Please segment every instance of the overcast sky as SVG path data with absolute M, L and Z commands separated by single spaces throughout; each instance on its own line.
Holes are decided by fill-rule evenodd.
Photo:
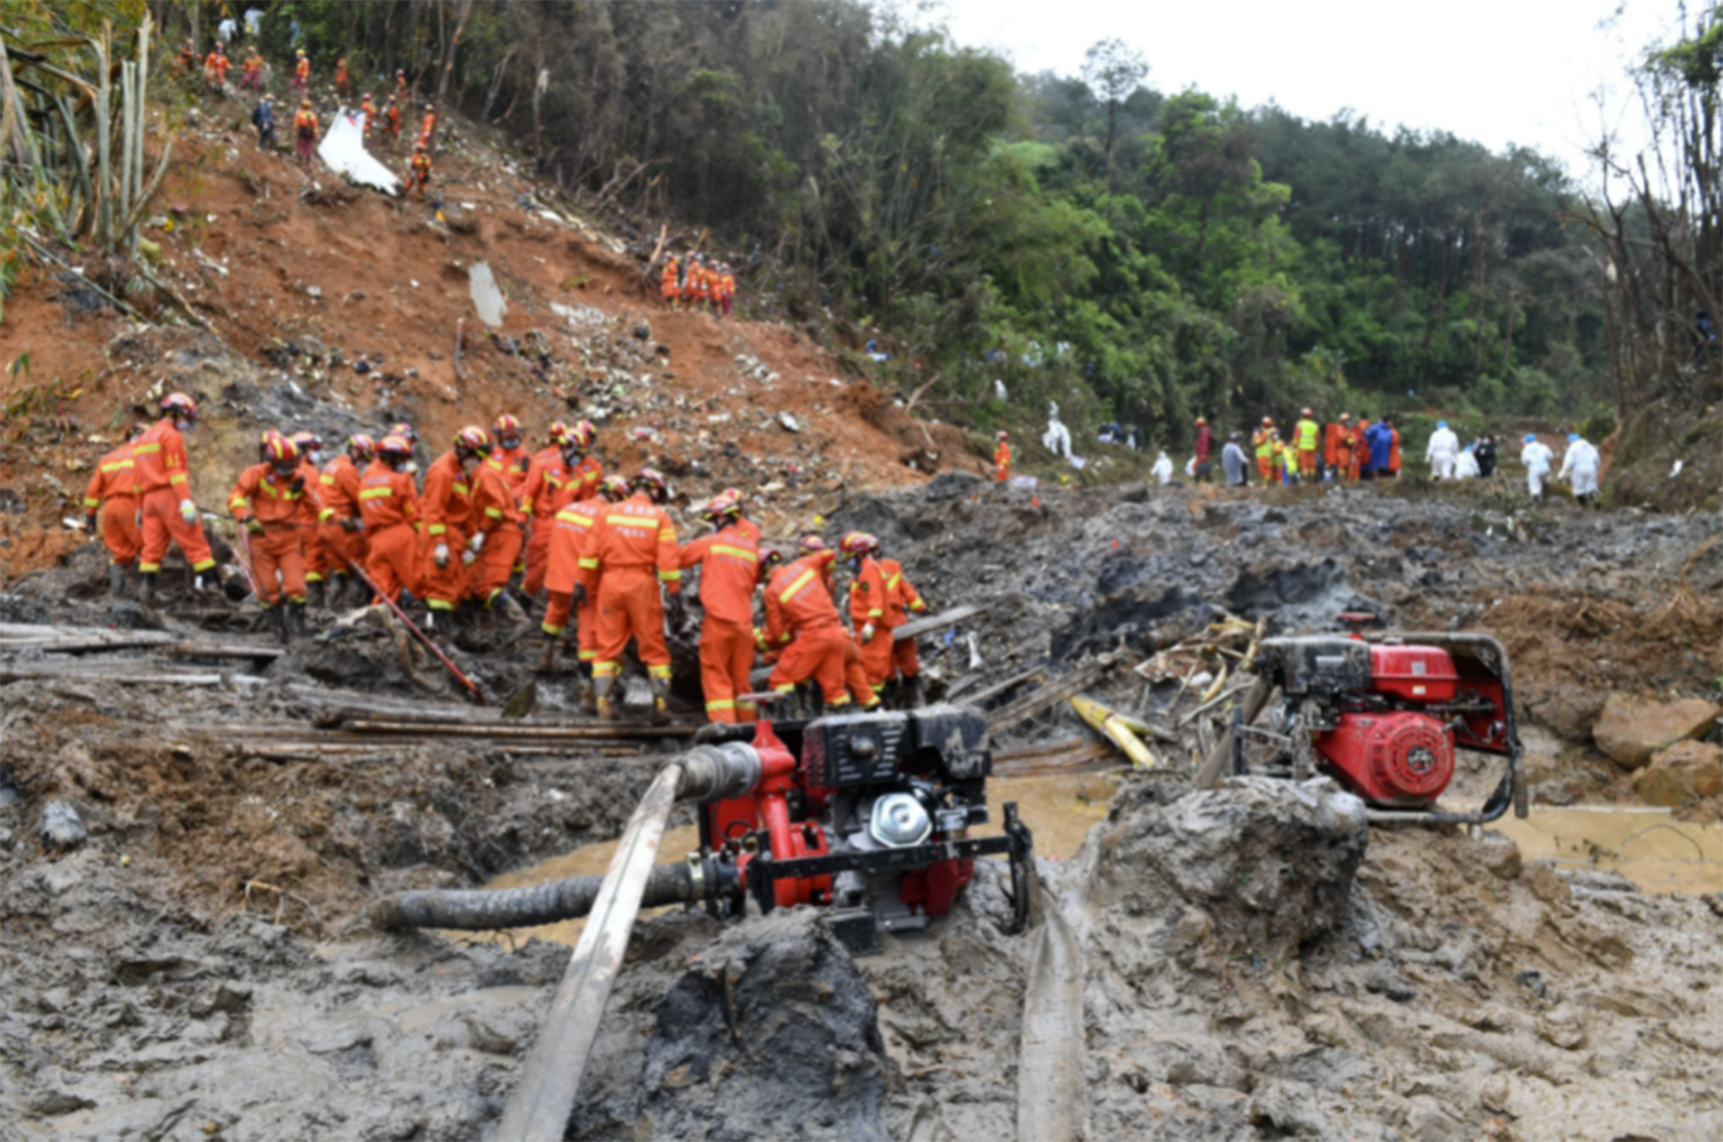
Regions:
M 1224 0 L 1214 3 L 1114 0 L 943 0 L 942 17 L 959 44 L 992 47 L 1015 61 L 1020 70 L 1078 74 L 1089 45 L 1114 35 L 1141 51 L 1150 65 L 1149 85 L 1166 92 L 1193 86 L 1252 108 L 1272 101 L 1302 118 L 1324 120 L 1349 107 L 1379 126 L 1445 130 L 1498 150 L 1511 143 L 1533 147 L 1564 161 L 1577 179 L 1586 177 L 1585 146 L 1597 133 L 1601 116 L 1590 97 L 1602 83 L 1611 86 L 1611 117 L 1620 123 L 1628 109 L 1622 64 L 1677 24 L 1676 0 L 1452 0 L 1435 6 L 1374 0 Z

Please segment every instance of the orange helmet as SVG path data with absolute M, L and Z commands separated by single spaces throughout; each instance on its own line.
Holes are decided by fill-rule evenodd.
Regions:
M 798 545 L 800 550 L 805 553 L 810 553 L 829 550 L 828 546 L 821 536 L 809 533 L 801 538 Z
M 498 440 L 510 435 L 519 437 L 522 432 L 520 421 L 511 414 L 502 414 L 496 420 L 493 427 L 493 433 Z
M 176 392 L 163 398 L 160 406 L 164 416 L 171 414 L 195 421 L 200 415 L 198 403 L 186 393 Z
M 630 483 L 633 490 L 644 490 L 649 492 L 657 502 L 662 502 L 668 496 L 668 486 L 665 477 L 658 470 L 648 467 L 643 467 L 636 474 Z
M 384 436 L 376 445 L 376 451 L 379 456 L 390 456 L 407 457 L 411 455 L 413 446 L 409 439 L 403 435 L 393 432 Z
M 458 432 L 455 443 L 456 450 L 464 448 L 483 455 L 488 453 L 492 447 L 491 439 L 484 428 L 476 425 L 467 425 Z
M 1000 441 L 1004 441 L 1008 439 L 1008 434 L 1006 430 L 998 430 L 996 433 L 996 440 Z
M 857 531 L 852 531 L 845 534 L 840 542 L 839 549 L 844 555 L 852 557 L 859 557 L 867 554 L 878 547 L 877 539 L 869 534 Z
M 1200 416 L 1195 419 L 1195 426 L 1203 426 L 1207 424 L 1206 418 Z
M 267 462 L 277 467 L 296 466 L 299 458 L 299 449 L 293 441 L 276 432 L 272 432 L 265 439 L 264 450 Z
M 354 460 L 368 460 L 376 453 L 377 447 L 376 441 L 369 435 L 360 433 L 349 437 L 347 444 L 347 451 Z M 410 445 L 406 451 L 410 452 Z
M 561 420 L 551 422 L 547 430 L 547 439 L 550 443 L 560 446 L 568 443 L 570 432 L 569 426 Z
M 611 475 L 601 480 L 597 489 L 600 494 L 612 502 L 618 502 L 628 497 L 630 489 L 628 481 L 620 476 Z
M 301 110 L 308 110 L 312 107 L 311 101 L 307 98 L 301 100 Z

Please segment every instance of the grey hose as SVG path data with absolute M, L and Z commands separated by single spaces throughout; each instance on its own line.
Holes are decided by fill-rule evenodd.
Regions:
M 588 915 L 602 883 L 602 876 L 583 876 L 521 888 L 494 890 L 411 891 L 375 903 L 369 912 L 374 926 L 383 929 L 422 928 L 485 930 L 537 926 Z M 654 866 L 648 880 L 640 906 L 649 908 L 696 900 L 691 869 L 686 862 Z

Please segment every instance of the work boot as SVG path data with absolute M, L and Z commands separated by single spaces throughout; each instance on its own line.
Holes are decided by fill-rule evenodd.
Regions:
M 579 679 L 578 688 L 578 700 L 580 712 L 588 716 L 594 716 L 599 712 L 596 701 L 595 686 L 593 679 L 584 676 Z
M 306 602 L 288 602 L 285 607 L 287 628 L 290 639 L 304 639 L 306 632 L 305 616 L 306 610 Z
M 594 699 L 594 712 L 600 720 L 613 721 L 619 718 L 619 712 L 610 695 L 611 688 L 615 680 L 613 676 L 594 677 L 592 684 Z
M 306 582 L 306 606 L 321 608 L 325 606 L 326 595 L 325 584 L 322 580 Z
M 557 639 L 549 637 L 545 637 L 543 649 L 535 671 L 541 674 L 549 674 L 554 672 L 557 646 Z
M 903 709 L 918 709 L 925 705 L 921 678 L 918 674 L 906 677 L 903 681 Z
M 655 725 L 666 725 L 670 723 L 671 717 L 667 704 L 670 682 L 668 677 L 653 676 L 650 680 L 654 701 L 651 722 Z
M 109 593 L 112 598 L 119 599 L 124 597 L 124 590 L 126 581 L 125 568 L 119 564 L 110 562 L 108 569 Z
M 270 608 L 267 612 L 275 627 L 278 641 L 285 645 L 289 644 L 291 640 L 285 605 L 277 605 Z
M 511 625 L 517 636 L 531 625 L 528 616 L 509 591 L 505 590 L 500 592 L 494 601 L 495 609 L 500 611 L 501 617 Z
M 159 574 L 159 572 L 140 572 L 137 593 L 137 600 L 140 607 L 146 613 L 152 613 L 156 595 L 156 585 Z

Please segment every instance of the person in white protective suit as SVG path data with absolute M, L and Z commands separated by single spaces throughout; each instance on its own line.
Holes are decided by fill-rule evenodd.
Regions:
M 1071 436 L 1069 430 L 1059 418 L 1059 409 L 1056 402 L 1050 402 L 1048 428 L 1042 438 L 1044 446 L 1050 451 L 1068 460 L 1072 458 L 1071 445 Z
M 1164 450 L 1161 450 L 1155 463 L 1152 468 L 1152 472 L 1160 485 L 1165 485 L 1171 480 L 1174 470 L 1173 464 Z
M 1431 464 L 1432 477 L 1441 480 L 1454 478 L 1454 470 L 1459 450 L 1458 436 L 1450 429 L 1445 421 L 1439 421 L 1428 442 L 1426 458 Z
M 1524 445 L 1520 457 L 1521 462 L 1527 469 L 1528 488 L 1534 501 L 1541 500 L 1543 489 L 1543 480 L 1549 474 L 1553 451 L 1547 446 L 1540 442 L 1534 434 L 1527 434 L 1523 439 Z
M 1468 444 L 1459 455 L 1455 467 L 1455 478 L 1459 480 L 1473 479 L 1479 477 L 1480 471 L 1472 446 Z
M 1583 506 L 1595 501 L 1598 493 L 1598 475 L 1600 464 L 1600 456 L 1596 447 L 1577 434 L 1568 434 L 1568 444 L 1557 478 L 1570 480 L 1575 500 Z

